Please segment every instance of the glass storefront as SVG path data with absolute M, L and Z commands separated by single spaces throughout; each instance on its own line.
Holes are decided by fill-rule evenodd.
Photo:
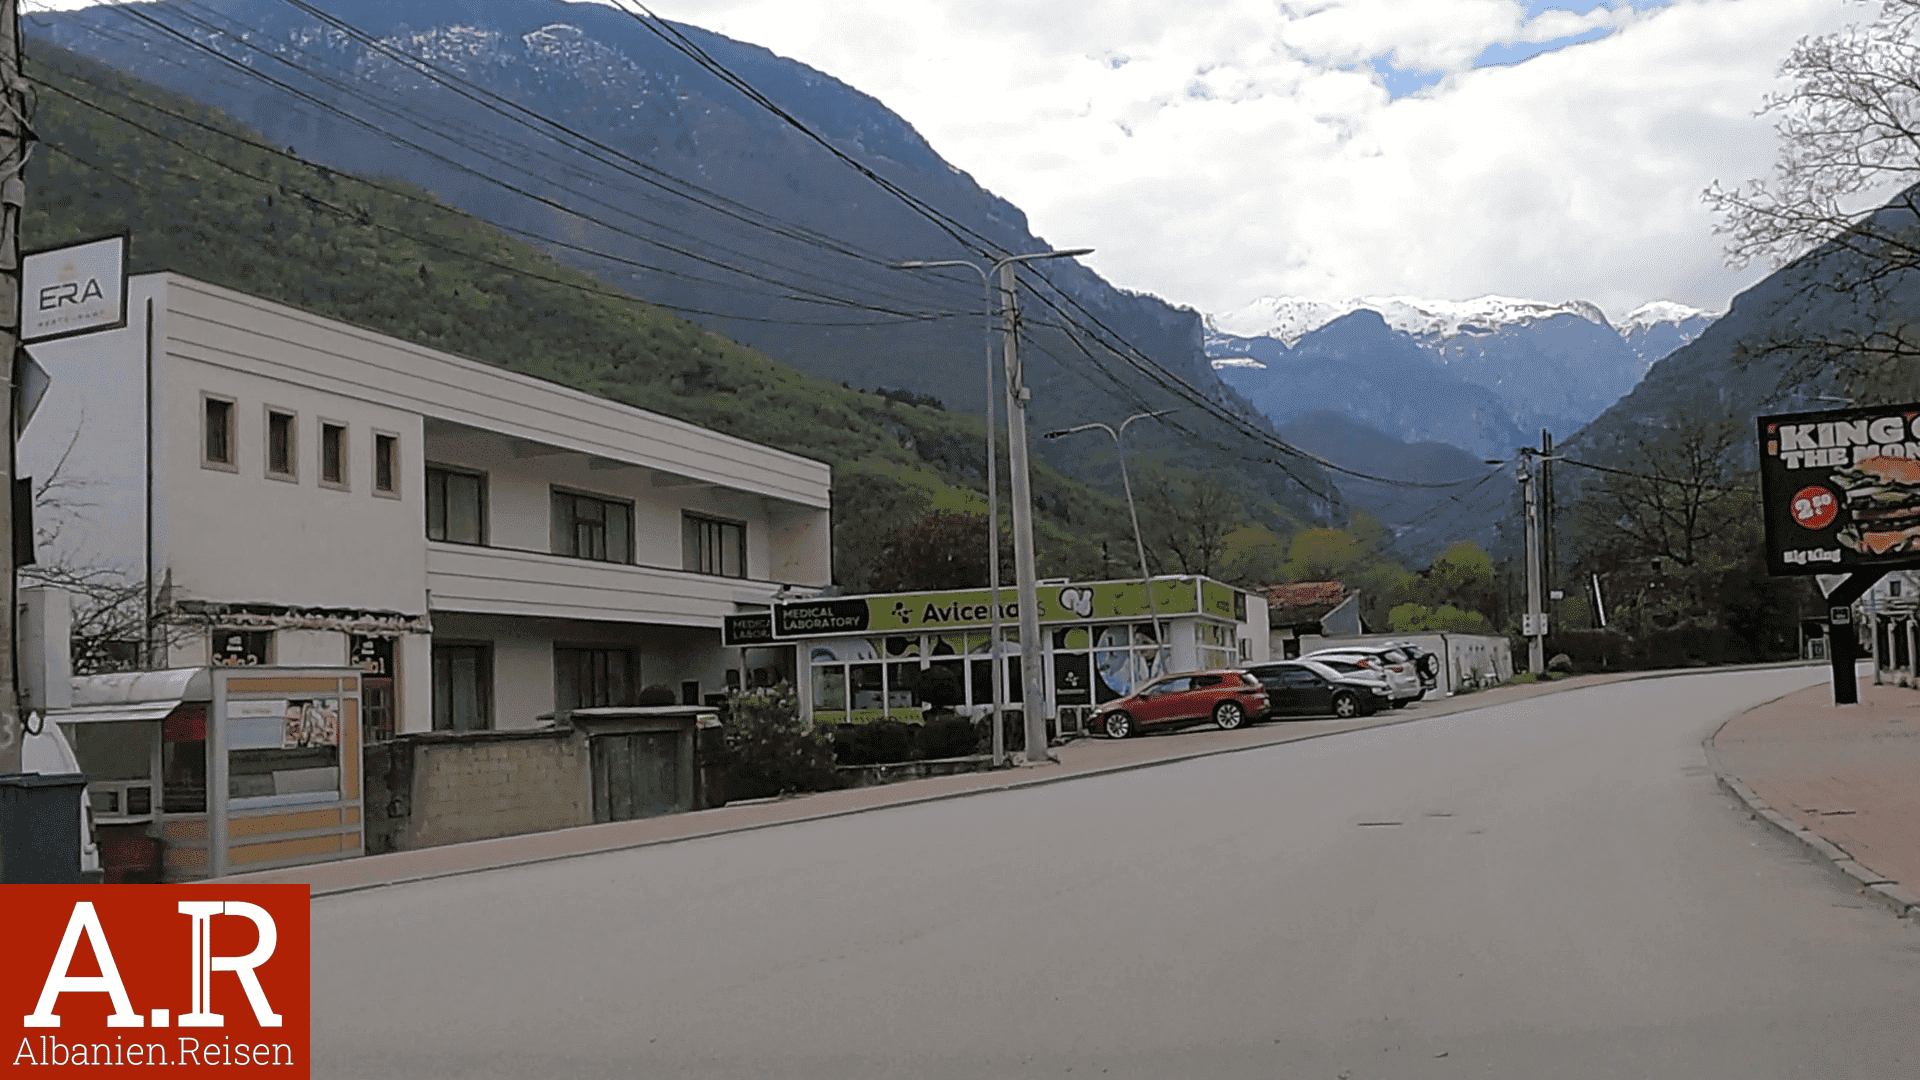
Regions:
M 918 721 L 930 705 L 972 706 L 992 704 L 990 634 L 983 631 L 952 631 L 941 633 L 814 640 L 809 649 L 812 666 L 812 714 L 817 723 L 862 723 L 887 718 Z M 1007 664 L 1007 698 L 1014 703 L 1020 700 L 1018 658 L 1007 654 L 1018 648 L 1018 631 L 1007 629 L 1002 631 L 1003 659 Z

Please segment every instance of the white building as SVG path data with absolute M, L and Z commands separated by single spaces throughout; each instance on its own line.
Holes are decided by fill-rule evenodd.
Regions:
M 724 616 L 766 610 L 780 590 L 809 592 L 831 582 L 828 465 L 185 277 L 160 272 L 131 279 L 127 327 L 33 347 L 54 383 L 20 442 L 19 474 L 58 481 L 38 524 L 57 531 L 39 557 L 151 584 L 153 610 L 172 620 L 168 633 L 128 646 L 148 669 L 213 663 L 363 666 L 370 732 L 531 727 L 555 709 L 627 703 L 640 686 L 667 684 L 682 701 L 697 701 L 753 676 L 720 640 Z M 754 670 L 791 669 L 791 647 L 746 654 Z

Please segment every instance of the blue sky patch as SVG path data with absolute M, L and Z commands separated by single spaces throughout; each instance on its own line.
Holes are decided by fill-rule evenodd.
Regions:
M 1438 71 L 1406 70 L 1398 69 L 1391 62 L 1389 53 L 1371 58 L 1369 62 L 1374 72 L 1380 76 L 1389 92 L 1390 100 L 1396 100 L 1432 86 L 1442 78 L 1444 73 Z
M 1535 56 L 1569 46 L 1604 38 L 1613 32 L 1611 28 L 1597 27 L 1582 33 L 1542 42 L 1526 42 L 1490 45 L 1480 53 L 1473 63 L 1474 68 L 1516 64 Z

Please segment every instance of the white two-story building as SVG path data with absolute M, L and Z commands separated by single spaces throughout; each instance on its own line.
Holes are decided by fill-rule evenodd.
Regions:
M 368 733 L 534 727 L 545 713 L 630 702 L 642 686 L 667 685 L 683 703 L 792 671 L 791 649 L 723 649 L 723 617 L 766 610 L 777 595 L 806 595 L 831 581 L 828 465 L 168 272 L 132 278 L 127 327 L 32 347 L 54 382 L 20 441 L 19 474 L 55 480 L 36 516 L 44 536 L 39 558 L 146 587 L 157 629 L 118 646 L 147 668 L 224 664 L 360 665 L 367 673 Z

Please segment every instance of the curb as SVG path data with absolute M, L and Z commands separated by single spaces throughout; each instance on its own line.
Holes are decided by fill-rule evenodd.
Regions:
M 1495 701 L 1435 714 L 1396 714 L 1388 719 L 1336 731 L 1303 733 L 1249 746 L 1218 748 L 1061 774 L 1009 780 L 1005 783 L 931 795 L 911 796 L 872 805 L 827 811 L 765 822 L 719 827 L 694 833 L 617 843 L 604 846 L 400 877 L 387 880 L 309 889 L 312 897 L 333 896 L 532 865 L 768 829 L 1013 790 L 1019 790 L 1264 749 L 1272 747 L 1472 713 L 1530 699 L 1620 683 L 1699 674 L 1728 673 L 1820 665 L 1797 661 L 1760 664 L 1623 673 L 1578 685 L 1561 685 L 1559 681 L 1527 684 L 1533 692 L 1505 701 Z M 204 883 L 243 883 L 248 875 L 231 875 Z
M 1747 784 L 1726 770 L 1719 759 L 1714 742 L 1722 729 L 1740 717 L 1781 699 L 1776 697 L 1728 719 L 1703 741 L 1702 745 L 1719 785 L 1742 803 L 1754 818 L 1764 821 L 1778 831 L 1801 844 L 1853 881 L 1861 894 L 1889 909 L 1899 918 L 1920 922 L 1920 899 L 1910 889 L 1863 865 L 1842 848 L 1799 824 L 1767 803 Z

